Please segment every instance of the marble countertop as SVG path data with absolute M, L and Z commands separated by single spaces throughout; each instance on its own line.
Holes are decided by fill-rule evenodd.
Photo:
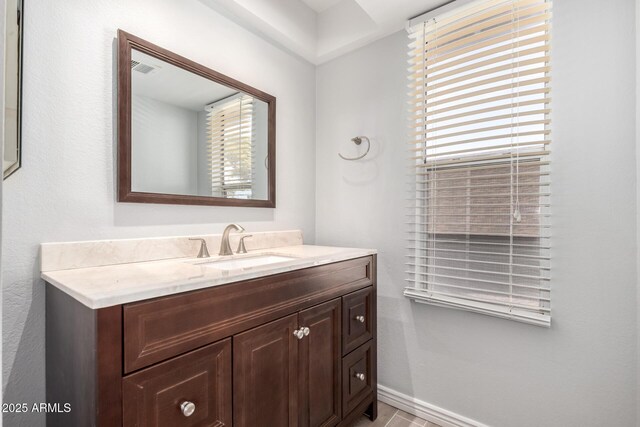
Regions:
M 249 251 L 249 254 L 224 257 L 214 256 L 206 259 L 188 258 L 178 258 L 154 261 L 139 262 L 42 272 L 41 277 L 47 282 L 66 293 L 90 308 L 95 309 L 153 298 L 256 278 L 375 254 L 376 250 L 307 245 L 296 245 Z M 222 260 L 247 258 L 262 255 L 273 255 L 294 258 L 281 262 L 245 268 L 220 269 L 208 263 Z

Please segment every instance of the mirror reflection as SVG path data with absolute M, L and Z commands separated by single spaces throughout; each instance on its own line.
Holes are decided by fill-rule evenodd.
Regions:
M 132 48 L 131 55 L 131 188 L 133 192 L 204 196 L 227 198 L 268 200 L 268 104 L 248 94 L 218 83 Z
M 22 64 L 22 15 L 23 5 L 22 0 L 6 0 L 5 35 L 4 94 L 4 141 L 3 164 L 3 178 L 7 178 L 21 166 L 21 86 Z

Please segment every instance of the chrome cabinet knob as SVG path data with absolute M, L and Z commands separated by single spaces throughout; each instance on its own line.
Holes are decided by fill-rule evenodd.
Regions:
M 299 330 L 294 330 L 293 334 L 298 340 L 303 339 L 305 335 L 303 329 L 297 329 Z
M 188 417 L 192 415 L 195 411 L 196 407 L 194 403 L 189 401 L 185 401 L 180 404 L 180 408 L 182 413 L 185 417 Z
M 308 336 L 310 333 L 310 328 L 308 327 L 303 327 L 302 329 L 304 336 Z
M 364 373 L 357 373 L 356 372 L 355 377 L 361 381 L 364 381 L 365 379 L 366 378 Z
M 365 317 L 363 315 L 359 315 L 355 317 L 355 318 L 358 322 L 363 323 L 365 322 Z

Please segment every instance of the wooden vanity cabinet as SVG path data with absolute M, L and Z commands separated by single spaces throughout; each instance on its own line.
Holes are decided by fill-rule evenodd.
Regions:
M 123 394 L 123 424 L 127 426 L 152 427 L 197 426 L 216 426 L 231 425 L 232 416 L 231 353 L 231 339 L 226 339 L 142 370 L 124 378 L 122 386 Z M 185 417 L 192 410 L 192 414 Z
M 234 426 L 243 427 L 262 425 L 262 423 L 281 426 L 296 426 L 298 414 L 298 340 L 293 333 L 298 327 L 298 315 L 291 315 L 237 335 L 233 337 L 234 353 L 233 381 L 234 391 Z
M 341 299 L 338 298 L 303 311 L 299 315 L 299 324 L 310 329 L 310 334 L 299 341 L 299 357 L 300 361 L 298 374 L 299 382 L 299 427 L 328 426 L 337 425 L 341 418 L 340 380 L 342 358 L 341 353 Z
M 51 285 L 47 285 L 47 402 L 72 403 L 72 412 L 65 414 L 48 414 L 48 426 L 156 426 L 347 427 L 365 413 L 374 420 L 377 415 L 375 289 L 375 255 L 200 290 L 95 310 L 91 310 Z
M 236 335 L 233 338 L 234 353 L 233 374 L 234 398 L 234 425 L 238 427 L 256 426 L 268 419 L 274 425 L 307 427 L 314 426 L 336 426 L 341 419 L 340 376 L 342 359 L 340 352 L 340 300 L 339 298 Z M 296 331 L 304 331 L 307 327 L 308 335 L 295 336 Z

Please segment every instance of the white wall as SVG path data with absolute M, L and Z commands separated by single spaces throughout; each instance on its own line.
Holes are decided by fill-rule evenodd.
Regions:
M 132 100 L 132 176 L 132 190 L 138 192 L 166 193 L 171 194 L 198 194 L 198 134 L 205 131 L 198 128 L 198 113 L 194 111 L 156 100 L 145 96 L 133 95 Z
M 207 131 L 207 112 L 202 111 L 197 114 L 197 195 L 209 196 L 212 194 L 211 179 L 211 174 L 209 168 L 209 159 Z
M 5 0 L 0 0 L 0 52 L 4 52 L 5 44 L 5 20 L 6 4 Z M 4 181 L 0 179 L 0 243 L 3 238 L 2 221 L 3 189 Z M 3 135 L 0 139 L 0 152 L 4 152 L 4 124 L 2 120 L 0 120 L 0 135 Z M 4 66 L 5 62 L 4 57 L 4 53 L 0 57 L 0 81 L 4 82 Z M 4 85 L 0 85 L 0 110 L 4 110 Z M 0 272 L 3 270 L 4 264 L 2 254 L 2 249 L 0 244 Z M 3 301 L 2 294 L 0 291 L 0 319 L 2 318 L 3 308 L 2 310 Z M 0 366 L 3 360 L 2 353 L 3 346 L 0 340 Z M 0 406 L 4 401 L 3 391 L 0 390 Z M 0 322 L 0 336 L 3 331 L 2 322 Z M 2 288 L 2 278 L 0 273 L 0 290 Z M 2 426 L 3 422 L 0 416 L 0 427 Z
M 25 26 L 23 138 L 23 168 L 5 182 L 3 250 L 4 322 L 3 384 L 6 402 L 41 402 L 45 400 L 44 367 L 44 283 L 39 279 L 38 246 L 41 242 L 221 232 L 226 223 L 239 222 L 249 231 L 301 228 L 307 241 L 314 242 L 315 192 L 315 70 L 311 65 L 274 47 L 222 17 L 197 0 L 68 0 L 64 1 L 42 0 L 28 3 Z M 116 203 L 115 134 L 115 38 L 118 27 L 276 96 L 278 104 L 277 121 L 278 193 L 276 209 L 128 204 Z M 5 423 L 12 426 L 44 426 L 43 415 L 29 414 L 24 416 L 7 415 Z
M 254 103 L 253 122 L 253 127 L 255 134 L 254 138 L 253 165 L 254 173 L 252 183 L 252 198 L 257 199 L 268 199 L 268 171 L 266 159 L 268 152 L 268 104 L 260 101 Z
M 635 0 L 635 4 L 636 12 L 635 16 L 636 22 L 636 35 L 635 39 L 636 45 L 635 58 L 636 92 L 635 90 L 636 134 L 636 232 L 637 236 L 636 247 L 636 267 L 637 281 L 636 285 L 637 293 L 637 309 L 636 313 L 637 321 L 637 332 L 638 336 L 637 347 L 637 395 L 636 412 L 637 422 L 640 423 L 640 314 L 637 312 L 640 311 L 640 215 L 640 0 Z
M 406 33 L 398 33 L 317 68 L 317 164 L 316 243 L 379 248 L 379 378 L 380 384 L 495 427 L 636 426 L 637 379 L 636 208 L 635 113 L 635 13 L 633 0 L 562 0 L 554 3 L 553 65 L 553 199 L 554 225 L 552 285 L 552 327 L 547 329 L 462 311 L 412 304 L 401 295 L 404 284 L 404 223 L 407 124 Z M 346 162 L 337 157 L 337 151 L 355 150 L 349 139 L 359 133 L 370 136 L 374 147 L 368 161 Z

